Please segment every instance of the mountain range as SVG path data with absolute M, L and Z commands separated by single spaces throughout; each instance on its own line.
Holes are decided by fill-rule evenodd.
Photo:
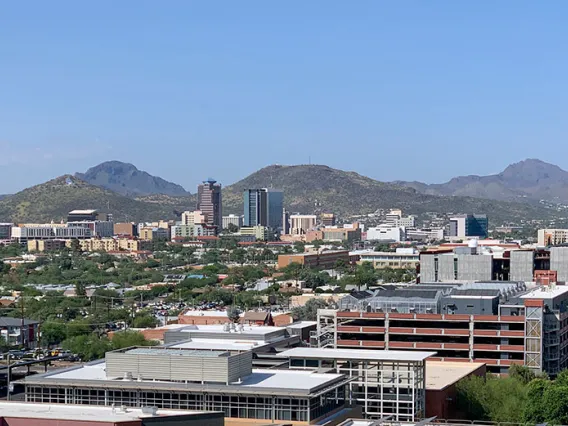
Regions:
M 445 183 L 439 184 L 427 184 L 420 182 L 411 182 L 397 181 L 392 183 L 412 188 L 423 194 L 451 196 L 465 196 L 505 201 L 516 201 L 525 202 L 545 200 L 553 203 L 568 204 L 568 172 L 555 165 L 547 163 L 537 159 L 529 159 L 510 165 L 498 174 L 483 176 L 472 175 L 456 177 Z
M 245 188 L 272 187 L 284 190 L 286 208 L 293 212 L 314 213 L 327 211 L 337 213 L 344 216 L 371 213 L 378 209 L 401 208 L 407 213 L 422 216 L 429 212 L 438 213 L 483 212 L 489 215 L 493 223 L 507 222 L 534 219 L 551 219 L 560 215 L 557 210 L 536 202 L 543 194 L 549 194 L 552 200 L 562 200 L 568 197 L 561 191 L 568 179 L 562 169 L 537 160 L 528 160 L 510 166 L 501 174 L 490 176 L 471 176 L 456 178 L 445 184 L 429 185 L 417 182 L 381 182 L 359 174 L 335 169 L 322 165 L 270 166 L 260 169 L 242 180 L 223 188 L 223 214 L 235 213 L 242 214 L 242 192 Z M 117 221 L 142 221 L 163 218 L 174 218 L 182 211 L 195 208 L 196 198 L 179 185 L 141 171 L 131 164 L 110 161 L 91 168 L 87 172 L 63 176 L 0 199 L 0 221 L 27 222 L 59 221 L 64 219 L 68 211 L 78 208 L 93 208 L 112 213 Z

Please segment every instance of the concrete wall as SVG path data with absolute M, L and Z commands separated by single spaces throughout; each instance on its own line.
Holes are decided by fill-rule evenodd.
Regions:
M 122 352 L 107 352 L 106 357 L 106 371 L 108 377 L 114 377 L 123 378 L 127 373 L 131 373 L 134 381 L 140 377 L 145 380 L 151 379 L 162 380 L 185 380 L 193 382 L 224 383 L 233 382 L 252 373 L 252 353 L 248 352 L 229 356 L 211 357 L 202 357 L 156 354 L 130 354 Z
M 421 254 L 420 257 L 420 282 L 435 282 L 435 272 L 434 261 L 435 255 L 429 255 Z
M 556 270 L 558 274 L 557 279 L 562 282 L 568 281 L 568 247 L 552 247 L 550 250 L 551 257 L 550 258 L 550 270 Z
M 511 256 L 510 265 L 510 281 L 520 281 L 529 282 L 533 281 L 534 271 L 534 251 L 526 251 L 514 250 L 510 252 Z
M 492 279 L 493 265 L 493 260 L 491 255 L 456 255 L 458 262 L 458 280 L 490 281 Z
M 439 267 L 438 274 L 438 281 L 444 282 L 447 281 L 455 281 L 454 266 L 454 255 L 440 255 L 438 262 Z

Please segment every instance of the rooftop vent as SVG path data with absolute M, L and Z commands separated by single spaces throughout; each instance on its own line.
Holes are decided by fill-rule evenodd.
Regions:
M 158 408 L 155 406 L 146 406 L 141 408 L 142 413 L 146 415 L 157 416 L 157 414 Z

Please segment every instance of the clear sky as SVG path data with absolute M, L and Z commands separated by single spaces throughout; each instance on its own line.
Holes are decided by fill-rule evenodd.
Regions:
M 272 164 L 316 163 L 358 172 L 381 180 L 419 180 L 438 183 L 460 174 L 487 174 L 497 172 L 512 162 L 535 156 L 568 169 L 568 51 L 568 1 L 530 1 L 382 0 L 199 1 L 111 0 L 83 1 L 8 1 L 0 3 L 0 193 L 12 192 L 66 173 L 82 171 L 105 160 L 118 159 L 180 184 L 193 193 L 198 182 L 210 175 L 228 185 L 261 167 Z

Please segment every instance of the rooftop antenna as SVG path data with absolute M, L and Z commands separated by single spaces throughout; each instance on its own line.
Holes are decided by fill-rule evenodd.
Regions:
M 311 156 L 309 156 L 309 165 L 311 165 Z

